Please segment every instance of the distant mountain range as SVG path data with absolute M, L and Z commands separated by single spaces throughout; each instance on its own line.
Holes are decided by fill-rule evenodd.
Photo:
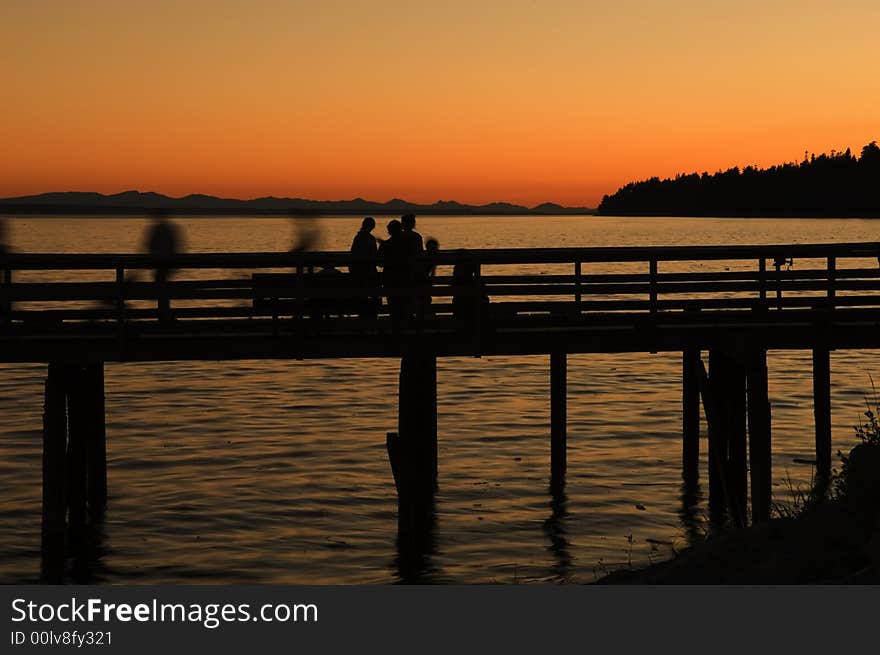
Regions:
M 137 214 L 146 212 L 163 211 L 180 214 L 322 214 L 383 215 L 407 213 L 449 215 L 523 215 L 594 214 L 596 209 L 581 207 L 566 207 L 553 203 L 544 203 L 531 208 L 504 202 L 497 202 L 480 205 L 471 205 L 450 201 L 439 201 L 429 205 L 412 203 L 397 198 L 383 203 L 356 198 L 351 200 L 323 201 L 293 198 L 264 197 L 250 200 L 230 199 L 200 194 L 193 194 L 176 198 L 152 192 L 126 191 L 121 193 L 108 195 L 92 192 L 55 192 L 29 196 L 0 199 L 0 213 L 61 214 Z

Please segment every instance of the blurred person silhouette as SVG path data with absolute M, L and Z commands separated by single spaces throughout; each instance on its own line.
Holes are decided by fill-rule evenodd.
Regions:
M 179 228 L 170 221 L 166 212 L 159 211 L 152 214 L 152 223 L 147 232 L 145 242 L 145 251 L 153 257 L 161 259 L 169 259 L 183 251 L 183 240 Z M 171 320 L 170 303 L 170 296 L 167 282 L 175 270 L 165 262 L 160 261 L 154 272 L 154 281 L 157 287 L 157 305 L 160 321 L 166 321 Z
M 350 252 L 354 261 L 349 266 L 349 272 L 352 276 L 353 286 L 360 290 L 356 304 L 362 305 L 361 318 L 375 318 L 377 313 L 379 299 L 374 297 L 371 292 L 378 287 L 378 274 L 376 265 L 378 257 L 378 246 L 376 237 L 371 233 L 376 224 L 373 217 L 365 217 L 359 230 L 352 241 Z
M 289 251 L 291 253 L 304 252 L 317 249 L 321 239 L 321 233 L 319 225 L 315 217 L 305 215 L 293 214 L 291 218 L 292 234 L 293 232 L 292 245 Z

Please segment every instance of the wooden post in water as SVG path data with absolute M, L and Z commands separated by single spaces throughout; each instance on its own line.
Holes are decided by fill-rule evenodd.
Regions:
M 831 411 L 830 352 L 828 348 L 814 348 L 813 353 L 813 395 L 815 430 L 816 474 L 817 485 L 827 484 L 830 478 L 831 466 Z
M 746 368 L 741 360 L 729 356 L 727 379 L 725 385 L 726 391 L 724 403 L 727 407 L 728 425 L 728 462 L 729 504 L 732 518 L 736 525 L 745 525 L 747 517 L 748 479 L 746 395 Z
M 87 411 L 89 423 L 86 438 L 88 481 L 87 494 L 90 518 L 93 522 L 103 516 L 107 499 L 107 463 L 104 377 L 104 366 L 103 361 L 85 366 L 84 387 L 88 389 L 87 400 L 88 404 Z
M 771 410 L 768 391 L 768 375 L 766 351 L 760 348 L 750 354 L 747 371 L 748 428 L 749 440 L 749 457 L 751 477 L 751 506 L 753 523 L 763 522 L 770 518 L 772 494 L 771 433 Z
M 397 458 L 397 475 L 400 525 L 402 532 L 411 533 L 417 540 L 430 524 L 433 511 L 433 498 L 436 485 L 437 459 L 437 413 L 436 358 L 433 354 L 419 353 L 405 353 L 401 360 L 399 387 L 399 416 L 398 434 L 396 438 L 389 437 L 389 456 Z
M 71 543 L 75 546 L 81 542 L 85 529 L 87 513 L 87 442 L 90 425 L 89 398 L 89 390 L 85 383 L 84 367 L 80 366 L 67 366 L 66 371 L 67 402 L 68 412 L 67 465 L 68 495 L 68 530 Z
M 685 481 L 697 483 L 699 476 L 700 402 L 699 379 L 700 354 L 699 350 L 690 349 L 683 352 L 682 365 L 682 405 L 683 427 L 682 466 L 682 476 Z
M 555 352 L 550 354 L 551 418 L 551 487 L 560 488 L 565 484 L 567 462 L 567 354 L 563 352 Z
M 724 355 L 715 349 L 709 351 L 708 389 L 704 397 L 708 428 L 708 445 L 709 509 L 712 520 L 717 523 L 723 520 L 727 502 L 726 495 L 727 455 L 728 449 L 726 413 L 722 397 L 725 391 L 721 383 L 724 378 Z
M 746 427 L 746 377 L 745 366 L 734 357 L 720 350 L 710 350 L 709 358 L 710 364 L 708 387 L 709 403 L 705 402 L 709 429 L 709 507 L 712 521 L 721 522 L 726 510 L 736 525 L 744 525 L 746 514 L 747 488 Z
M 44 579 L 51 583 L 61 583 L 64 568 L 67 497 L 66 463 L 67 433 L 66 398 L 63 365 L 50 362 L 45 385 L 43 425 L 42 488 L 42 566 Z

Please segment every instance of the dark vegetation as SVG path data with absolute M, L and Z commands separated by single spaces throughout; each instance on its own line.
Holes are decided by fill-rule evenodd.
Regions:
M 873 141 L 863 147 L 858 158 L 850 150 L 807 156 L 799 163 L 788 163 L 763 169 L 752 166 L 741 169 L 737 167 L 711 174 L 707 173 L 680 174 L 673 179 L 654 178 L 625 185 L 612 195 L 604 197 L 598 208 L 599 214 L 610 215 L 700 216 L 761 216 L 880 217 L 880 147 Z
M 792 502 L 775 505 L 776 518 L 745 528 L 718 532 L 680 553 L 674 559 L 637 570 L 622 570 L 602 578 L 599 583 L 638 584 L 788 584 L 841 583 L 880 584 L 880 418 L 880 400 L 876 395 L 867 408 L 863 424 L 855 428 L 858 444 L 847 453 L 837 452 L 842 464 L 833 474 L 830 483 L 806 490 L 794 490 Z

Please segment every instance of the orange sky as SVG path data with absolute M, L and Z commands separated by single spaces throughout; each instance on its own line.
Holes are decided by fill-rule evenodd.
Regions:
M 734 3 L 703 0 L 534 0 L 414 2 L 406 0 L 249 0 L 114 1 L 110 0 L 3 0 L 0 9 L 0 148 L 0 197 L 56 190 L 153 190 L 173 195 L 196 192 L 235 197 L 280 196 L 387 199 L 540 202 L 593 205 L 626 181 L 652 176 L 801 159 L 804 150 L 856 149 L 880 136 L 880 1 L 744 0 Z

